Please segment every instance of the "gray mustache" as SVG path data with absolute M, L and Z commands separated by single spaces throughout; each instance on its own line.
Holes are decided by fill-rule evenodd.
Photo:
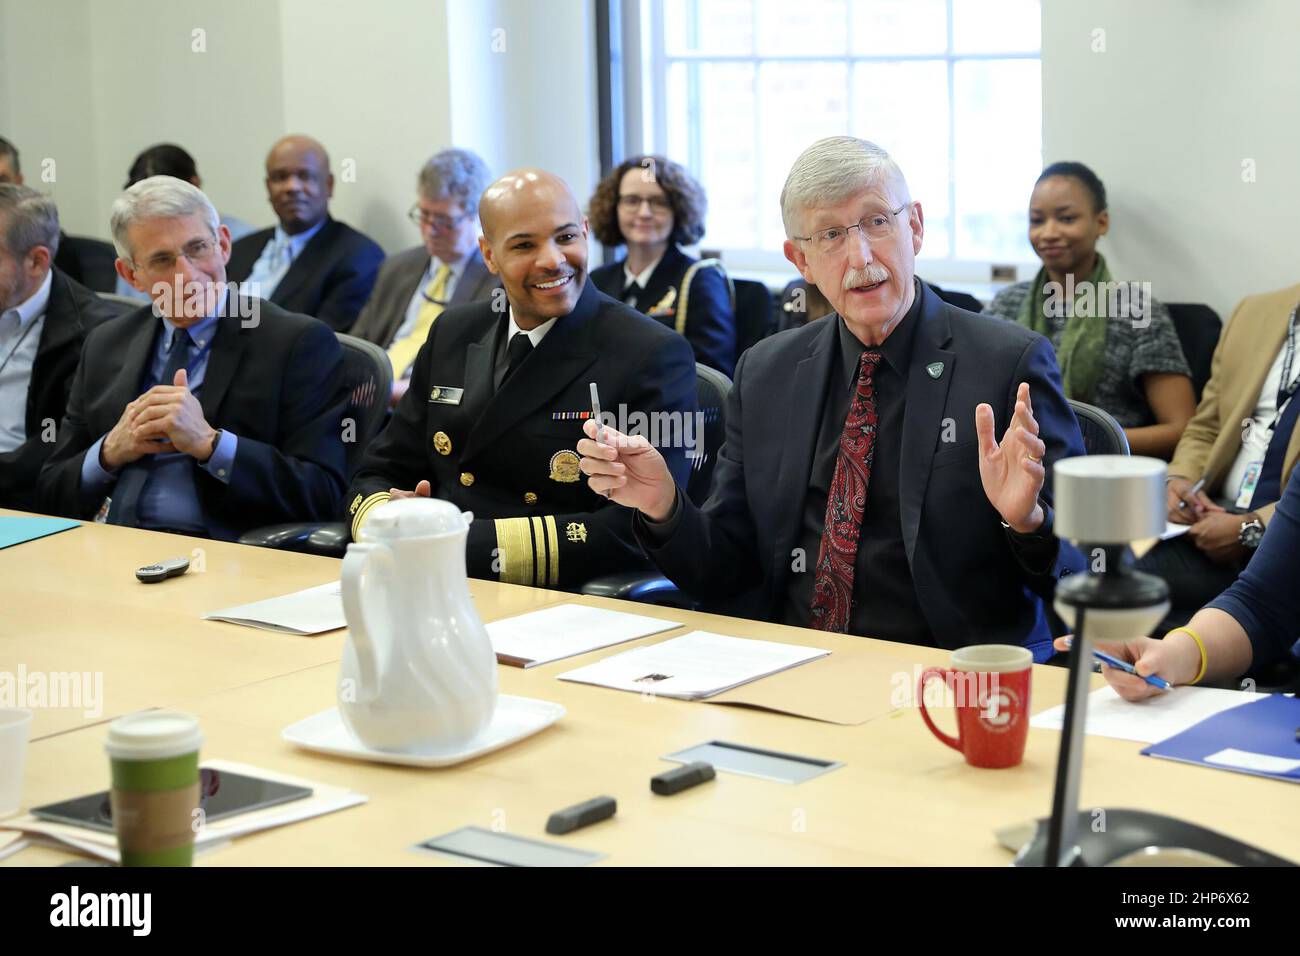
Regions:
M 883 266 L 873 263 L 860 270 L 854 269 L 845 274 L 843 281 L 843 289 L 847 291 L 859 287 L 887 281 L 891 275 Z

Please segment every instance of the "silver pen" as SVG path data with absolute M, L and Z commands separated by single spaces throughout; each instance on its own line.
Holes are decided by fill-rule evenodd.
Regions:
M 603 444 L 603 423 L 601 419 L 601 411 L 597 385 L 595 382 L 590 382 L 590 391 L 592 415 L 597 424 L 596 442 Z
M 592 412 L 592 416 L 597 425 L 596 440 L 598 444 L 604 444 L 603 431 L 603 423 L 601 417 L 601 411 L 597 385 L 595 382 L 590 382 L 590 392 Z M 605 493 L 607 498 L 612 497 L 612 488 L 608 488 Z
M 1187 493 L 1187 497 L 1194 498 L 1196 494 L 1202 490 L 1206 483 L 1206 478 L 1202 477 L 1195 483 Z M 1187 506 L 1187 502 L 1186 498 L 1180 498 L 1178 508 L 1181 512 Z

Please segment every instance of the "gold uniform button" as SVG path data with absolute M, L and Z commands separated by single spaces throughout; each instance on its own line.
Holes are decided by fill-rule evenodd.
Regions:
M 539 497 L 533 492 L 526 492 L 524 495 L 524 503 L 530 505 L 537 503 Z
M 448 435 L 442 431 L 438 431 L 433 438 L 434 447 L 438 454 L 445 456 L 449 455 L 452 449 L 452 444 Z
M 474 483 L 475 478 L 473 474 L 468 472 L 465 472 L 460 474 L 460 482 L 463 486 L 468 487 Z

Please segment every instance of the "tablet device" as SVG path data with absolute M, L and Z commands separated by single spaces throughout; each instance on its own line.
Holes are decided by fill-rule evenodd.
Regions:
M 206 822 L 210 823 L 239 814 L 291 802 L 312 795 L 312 789 L 210 768 L 200 768 L 200 803 Z M 35 808 L 30 811 L 38 819 L 108 832 L 114 830 L 108 790 Z

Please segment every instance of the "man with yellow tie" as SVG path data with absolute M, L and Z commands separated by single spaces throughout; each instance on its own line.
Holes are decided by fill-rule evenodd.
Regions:
M 432 326 L 444 308 L 488 298 L 500 284 L 484 264 L 478 245 L 478 199 L 492 178 L 482 159 L 468 150 L 448 149 L 435 154 L 419 172 L 416 201 L 408 215 L 421 231 L 422 244 L 386 259 L 371 296 L 350 333 L 387 349 L 395 376 L 391 403 L 395 405 L 408 388 L 411 367 Z

